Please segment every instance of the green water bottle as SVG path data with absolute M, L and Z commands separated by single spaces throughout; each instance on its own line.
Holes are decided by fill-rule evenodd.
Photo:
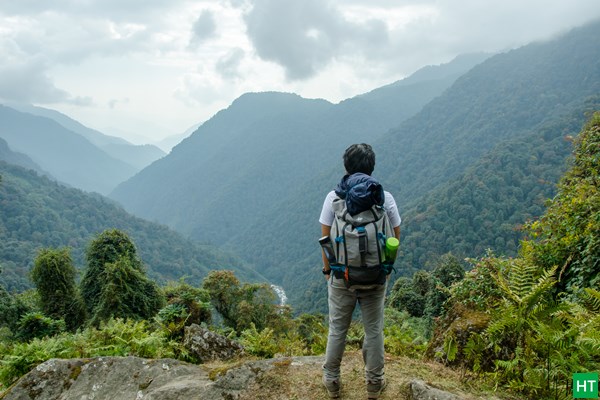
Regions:
M 385 250 L 386 261 L 389 263 L 393 263 L 395 260 L 397 256 L 397 252 L 399 245 L 399 240 L 395 237 L 389 237 L 386 241 L 386 252 Z

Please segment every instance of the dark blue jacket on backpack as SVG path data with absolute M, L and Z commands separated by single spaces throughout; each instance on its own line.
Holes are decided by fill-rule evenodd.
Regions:
M 372 177 L 363 173 L 357 173 L 350 175 L 345 175 L 335 190 L 337 196 L 345 200 L 347 209 L 350 215 L 354 216 L 369 209 L 374 205 L 383 206 L 385 199 L 384 191 L 380 183 Z

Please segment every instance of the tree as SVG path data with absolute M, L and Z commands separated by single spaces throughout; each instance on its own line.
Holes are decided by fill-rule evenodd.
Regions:
M 388 301 L 388 305 L 400 311 L 407 311 L 411 316 L 418 317 L 422 317 L 424 312 L 425 300 L 424 296 L 417 291 L 413 279 L 402 277 L 397 279 L 392 288 L 390 294 Z M 418 279 L 419 283 L 423 283 L 426 279 L 423 281 Z M 423 275 L 419 275 L 420 278 L 424 277 Z
M 85 308 L 75 283 L 76 271 L 68 248 L 56 249 L 47 248 L 40 250 L 36 258 L 31 273 L 32 280 L 36 286 L 40 299 L 42 310 L 46 316 L 55 319 L 64 319 L 67 329 L 75 330 L 85 322 Z
M 210 294 L 206 289 L 196 288 L 182 281 L 177 283 L 171 283 L 163 288 L 167 302 L 166 306 L 160 310 L 157 316 L 157 320 L 164 328 L 168 333 L 169 337 L 174 338 L 179 338 L 183 337 L 185 327 L 194 324 L 210 324 L 212 319 L 210 303 Z
M 223 318 L 225 325 L 235 328 L 237 313 L 237 305 L 240 300 L 238 295 L 240 282 L 232 271 L 226 271 L 211 271 L 203 281 L 202 287 L 208 291 L 210 295 L 210 300 L 215 309 Z
M 441 315 L 443 306 L 446 300 L 450 297 L 450 293 L 449 289 L 453 283 L 457 282 L 463 279 L 465 275 L 465 270 L 456 257 L 449 253 L 440 258 L 432 273 L 432 283 L 430 289 L 425 295 L 426 299 L 425 314 L 432 317 L 436 317 Z
M 571 293 L 586 287 L 596 287 L 600 282 L 600 112 L 596 112 L 577 138 L 571 167 L 560 181 L 557 195 L 550 201 L 546 212 L 540 220 L 529 225 L 529 231 L 535 240 L 527 242 L 523 247 L 523 256 L 531 258 L 533 262 L 547 269 L 557 266 L 558 291 L 566 290 Z
M 212 304 L 222 317 L 225 325 L 231 327 L 239 333 L 253 326 L 260 331 L 269 325 L 273 321 L 278 320 L 278 309 L 275 302 L 276 296 L 273 290 L 266 284 L 251 284 L 245 283 L 241 285 L 232 271 L 211 271 L 203 282 L 203 286 L 210 294 Z
M 112 317 L 117 317 L 139 319 L 147 319 L 153 317 L 164 304 L 164 297 L 157 285 L 147 278 L 140 259 L 138 258 L 134 244 L 125 233 L 116 229 L 101 232 L 91 243 L 86 254 L 88 266 L 81 283 L 81 292 L 89 314 L 91 323 L 95 325 Z
M 1 284 L 0 286 L 0 328 L 5 327 L 11 330 L 12 334 L 16 332 L 18 326 L 18 322 L 22 316 L 31 311 L 32 310 L 18 298 L 13 296 L 9 293 L 6 290 Z

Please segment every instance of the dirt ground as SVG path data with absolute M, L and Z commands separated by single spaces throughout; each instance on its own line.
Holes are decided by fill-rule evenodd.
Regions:
M 412 380 L 419 379 L 431 386 L 453 393 L 465 400 L 499 399 L 512 399 L 506 395 L 499 393 L 494 393 L 490 387 L 475 379 L 465 377 L 458 371 L 447 368 L 438 363 L 421 361 L 403 357 L 386 357 L 386 378 L 388 386 L 380 398 L 384 400 L 411 399 L 409 391 L 409 385 Z M 275 368 L 262 375 L 239 399 L 243 400 L 260 399 L 266 400 L 295 399 L 304 399 L 311 400 L 328 399 L 328 395 L 321 382 L 321 371 L 322 359 L 316 358 L 300 361 L 285 358 L 275 364 Z M 366 387 L 364 380 L 363 363 L 360 351 L 350 351 L 345 354 L 342 366 L 342 399 L 354 400 L 367 398 Z

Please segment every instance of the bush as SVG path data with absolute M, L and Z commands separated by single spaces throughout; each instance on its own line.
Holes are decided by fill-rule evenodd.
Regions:
M 16 332 L 19 320 L 27 313 L 31 311 L 31 308 L 24 303 L 19 296 L 13 296 L 6 291 L 1 285 L 0 287 L 0 328 L 6 327 L 11 332 Z
M 279 306 L 276 303 L 277 297 L 272 288 L 266 284 L 241 284 L 232 271 L 211 271 L 204 280 L 202 287 L 210 293 L 210 300 L 212 304 L 222 317 L 225 324 L 239 333 L 253 326 L 260 331 L 269 326 L 278 327 L 287 319 Z
M 250 354 L 264 358 L 273 358 L 281 349 L 278 345 L 273 329 L 269 328 L 265 328 L 261 331 L 257 330 L 255 325 L 251 323 L 250 327 L 242 332 L 240 338 L 240 342 L 246 351 Z
M 322 354 L 325 352 L 326 348 L 328 333 L 327 328 L 324 323 L 324 316 L 321 314 L 301 314 L 295 321 L 295 330 L 299 336 L 299 340 L 303 343 L 303 347 L 306 354 Z
M 406 277 L 402 277 L 397 279 L 392 288 L 388 300 L 388 305 L 400 311 L 407 311 L 411 316 L 422 317 L 425 309 L 425 297 L 416 291 L 412 280 Z
M 427 321 L 424 319 L 411 317 L 407 312 L 402 312 L 390 307 L 386 307 L 384 311 L 384 344 L 386 352 L 395 355 L 401 355 L 411 357 L 421 357 L 425 348 L 426 344 Z
M 187 360 L 187 354 L 179 342 L 169 341 L 161 332 L 152 330 L 147 321 L 139 321 L 116 319 L 111 319 L 101 324 L 99 328 L 91 327 L 73 334 L 67 332 L 52 337 L 36 338 L 26 343 L 16 343 L 3 347 L 0 342 L 1 355 L 0 364 L 0 383 L 6 387 L 10 386 L 13 382 L 39 364 L 53 358 L 87 358 L 103 356 L 136 356 L 150 358 L 175 358 Z
M 103 231 L 92 240 L 87 248 L 86 255 L 87 266 L 80 285 L 81 293 L 89 315 L 93 315 L 94 310 L 100 301 L 100 295 L 105 284 L 103 277 L 105 271 L 106 265 L 118 263 L 125 263 L 131 268 L 144 275 L 142 263 L 137 254 L 135 246 L 129 237 L 122 231 L 115 229 Z
M 64 320 L 57 320 L 49 318 L 38 312 L 32 312 L 24 315 L 19 321 L 16 331 L 16 336 L 18 340 L 25 341 L 29 341 L 35 338 L 40 338 L 53 336 L 65 331 L 66 327 Z

